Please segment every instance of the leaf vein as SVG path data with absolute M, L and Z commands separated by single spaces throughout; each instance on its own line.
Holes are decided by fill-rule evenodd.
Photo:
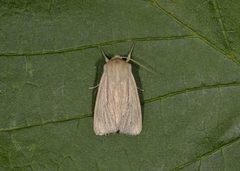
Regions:
M 167 93 L 153 98 L 151 98 L 144 100 L 144 103 L 148 103 L 160 100 L 164 100 L 164 99 L 178 95 L 183 94 L 190 92 L 199 91 L 209 89 L 224 88 L 231 87 L 240 86 L 240 83 L 238 82 L 231 82 L 229 83 L 221 83 L 209 85 L 204 85 L 193 87 L 188 88 Z
M 9 132 L 16 131 L 29 128 L 42 126 L 50 124 L 59 123 L 70 121 L 78 120 L 86 118 L 92 117 L 92 114 L 86 114 L 79 116 L 66 119 L 54 120 L 50 120 L 43 122 L 34 124 L 21 127 L 6 128 L 0 129 L 0 132 Z
M 188 29 L 192 34 L 197 36 L 201 40 L 209 46 L 213 48 L 221 53 L 228 59 L 229 59 L 240 66 L 240 62 L 234 54 L 227 52 L 223 49 L 214 44 L 213 42 L 208 39 L 203 35 L 199 33 L 191 27 L 182 21 L 172 13 L 168 11 L 160 5 L 160 3 L 156 0 L 152 0 L 154 6 L 160 10 L 168 16 L 170 17 L 176 22 Z
M 240 139 L 240 137 L 237 137 L 233 139 L 228 142 L 225 143 L 212 150 L 205 153 L 197 157 L 193 160 L 187 162 L 176 167 L 170 170 L 176 171 L 181 170 L 186 167 L 196 162 L 200 162 L 199 161 L 201 162 L 201 160 L 210 156 L 218 151 L 223 149 L 224 148 L 233 144 L 239 141 Z
M 199 91 L 206 89 L 226 88 L 231 87 L 236 87 L 240 86 L 240 83 L 238 82 L 232 82 L 228 83 L 222 83 L 210 85 L 204 85 L 196 87 L 192 87 L 167 93 L 153 98 L 147 99 L 145 99 L 143 104 L 145 104 L 153 102 L 160 100 L 164 100 L 164 99 L 182 94 L 190 92 Z M 29 125 L 21 127 L 5 128 L 0 129 L 0 132 L 9 132 L 16 131 L 29 128 L 42 126 L 50 124 L 59 123 L 70 121 L 78 120 L 91 117 L 94 116 L 91 114 L 85 114 L 83 115 L 74 117 L 66 119 L 54 120 L 47 121 L 31 125 Z
M 0 57 L 3 56 L 35 56 L 51 54 L 68 53 L 66 52 L 82 51 L 80 50 L 95 48 L 101 46 L 109 45 L 117 43 L 127 42 L 138 41 L 149 41 L 168 40 L 174 40 L 183 39 L 194 38 L 198 38 L 191 35 L 182 35 L 180 36 L 171 36 L 147 37 L 137 37 L 133 38 L 125 39 L 114 40 L 108 41 L 92 44 L 87 44 L 76 47 L 72 47 L 63 49 L 52 50 L 40 52 L 34 52 L 14 53 L 0 53 Z
M 219 5 L 217 1 L 218 0 L 212 0 L 213 5 L 215 12 L 216 10 L 217 19 L 221 28 L 223 36 L 226 46 L 226 48 L 230 50 L 231 52 L 232 50 L 232 49 L 230 45 L 230 43 L 227 32 L 226 33 L 226 29 L 223 21 L 222 16 Z

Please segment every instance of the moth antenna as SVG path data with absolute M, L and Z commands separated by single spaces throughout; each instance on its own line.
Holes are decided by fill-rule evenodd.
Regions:
M 156 75 L 158 74 L 156 72 L 151 70 L 139 62 L 135 60 L 131 59 L 130 59 L 132 62 L 138 65 L 148 71 L 153 74 L 157 74 Z
M 100 46 L 99 48 L 103 56 L 104 57 L 106 62 L 110 61 L 109 60 L 106 54 L 102 48 Z
M 134 49 L 135 45 L 134 43 L 133 43 L 127 57 L 126 62 L 129 62 L 131 59 L 132 53 Z

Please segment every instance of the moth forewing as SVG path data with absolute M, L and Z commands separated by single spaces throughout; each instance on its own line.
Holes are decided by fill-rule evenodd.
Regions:
M 115 56 L 106 62 L 99 86 L 95 105 L 94 114 L 94 122 L 93 124 L 96 135 L 104 135 L 118 132 L 131 135 L 137 135 L 141 132 L 142 128 L 142 118 L 141 107 L 136 84 L 132 73 L 131 64 L 127 61 L 123 59 L 124 57 L 119 56 Z M 129 55 L 127 59 L 130 59 Z

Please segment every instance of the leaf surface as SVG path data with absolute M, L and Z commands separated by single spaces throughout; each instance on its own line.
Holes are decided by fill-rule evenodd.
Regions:
M 0 141 L 0 170 L 115 170 L 239 170 L 240 152 L 240 50 L 240 15 L 238 11 L 240 7 L 240 2 L 236 0 L 199 0 L 191 1 L 163 0 L 143 1 L 131 0 L 112 1 L 102 0 L 82 1 L 72 0 L 53 1 L 49 0 L 39 1 L 0 1 Z M 138 86 L 144 90 L 141 94 L 143 113 L 143 132 L 138 136 L 128 136 L 118 134 L 100 137 L 94 134 L 92 127 L 92 113 L 95 100 L 96 90 L 87 89 L 97 84 L 101 75 L 104 62 L 98 47 L 101 46 L 110 56 L 114 54 L 126 55 L 133 41 L 135 44 L 133 58 L 142 65 L 133 64 L 133 70 Z

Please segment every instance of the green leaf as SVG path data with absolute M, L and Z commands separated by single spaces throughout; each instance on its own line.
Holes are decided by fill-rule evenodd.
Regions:
M 193 1 L 185 0 L 155 0 L 151 1 L 123 0 L 97 0 L 88 1 L 66 0 L 58 1 L 48 0 L 38 1 L 12 0 L 8 1 L 2 0 L 0 4 L 0 170 L 82 170 L 86 171 L 97 170 L 153 170 L 239 170 L 240 166 L 240 63 L 240 2 L 236 0 L 197 0 Z M 143 112 L 143 130 L 139 136 L 131 136 L 116 134 L 101 137 L 94 134 L 92 127 L 92 112 L 95 100 L 96 90 L 87 89 L 99 83 L 104 61 L 98 48 L 100 46 L 109 54 L 127 54 L 132 42 L 135 42 L 134 59 L 147 68 L 133 64 L 133 70 L 138 86 L 144 90 L 141 96 Z

